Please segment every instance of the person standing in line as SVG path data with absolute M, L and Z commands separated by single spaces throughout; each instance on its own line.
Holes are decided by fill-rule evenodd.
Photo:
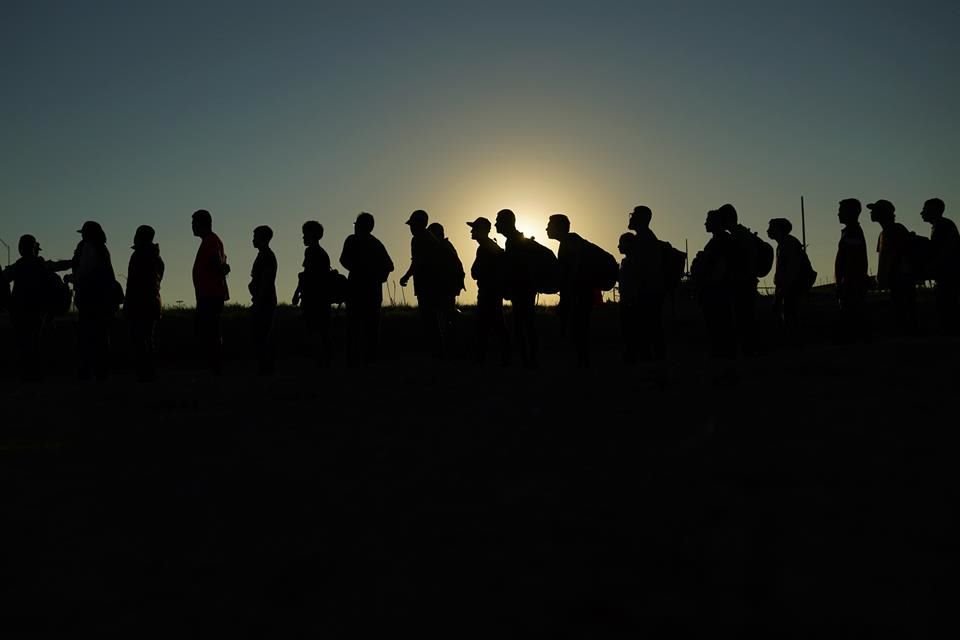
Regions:
M 354 233 L 346 238 L 339 261 L 348 272 L 347 316 L 348 334 L 347 356 L 350 363 L 355 360 L 357 350 L 361 354 L 364 363 L 370 364 L 379 356 L 379 331 L 382 300 L 382 286 L 395 267 L 382 242 L 372 234 L 375 224 L 374 216 L 367 212 L 361 212 L 354 223 Z
M 411 233 L 411 264 L 399 280 L 400 286 L 405 288 L 411 277 L 414 281 L 414 293 L 416 297 L 426 349 L 435 357 L 443 357 L 445 350 L 442 318 L 443 312 L 442 273 L 443 265 L 442 246 L 437 238 L 427 230 L 429 217 L 425 210 L 414 210 L 406 221 Z
M 510 342 L 504 316 L 503 303 L 504 251 L 489 235 L 492 228 L 491 222 L 485 217 L 478 217 L 475 221 L 465 223 L 471 228 L 471 238 L 477 242 L 476 256 L 471 268 L 471 277 L 476 281 L 478 290 L 477 298 L 476 345 L 475 359 L 478 364 L 484 364 L 488 342 L 491 333 L 495 334 L 501 353 L 501 365 L 508 366 L 510 359 Z
M 331 267 L 329 255 L 319 244 L 324 234 L 324 228 L 319 222 L 312 220 L 304 223 L 302 227 L 304 250 L 303 270 L 298 277 L 298 284 L 293 297 L 293 305 L 301 308 L 306 329 L 308 348 L 311 355 L 321 367 L 329 366 L 332 355 L 332 345 L 330 324 L 331 318 L 331 303 L 327 288 Z
M 933 275 L 936 282 L 936 306 L 941 332 L 946 335 L 960 335 L 960 278 L 960 235 L 954 222 L 944 216 L 945 206 L 944 201 L 936 197 L 925 201 L 921 215 L 922 219 L 931 225 L 931 240 Z
M 143 225 L 136 229 L 127 274 L 127 283 L 124 310 L 130 332 L 135 370 L 138 380 L 145 382 L 153 381 L 156 375 L 154 338 L 157 323 L 160 318 L 162 308 L 160 290 L 165 268 L 164 262 L 161 258 L 158 244 L 154 243 L 155 231 L 151 226 Z
M 859 222 L 862 207 L 859 200 L 850 198 L 839 201 L 838 218 L 843 227 L 838 245 L 834 268 L 839 308 L 839 321 L 838 336 L 841 343 L 849 344 L 861 339 L 869 340 L 870 334 L 866 311 L 866 294 L 869 287 L 867 247 L 863 230 Z
M 910 256 L 911 233 L 900 223 L 895 221 L 895 207 L 890 201 L 882 199 L 867 205 L 871 212 L 871 220 L 878 223 L 882 229 L 878 241 L 878 259 L 877 282 L 879 288 L 889 290 L 896 329 L 902 335 L 912 336 L 917 334 L 918 330 L 916 299 L 916 276 Z
M 77 232 L 82 235 L 74 254 L 71 277 L 75 290 L 75 303 L 78 313 L 79 358 L 78 377 L 84 381 L 95 375 L 98 380 L 106 380 L 109 368 L 110 330 L 116 313 L 123 300 L 123 289 L 116 280 L 109 251 L 106 246 L 107 238 L 100 224 L 87 220 Z
M 277 305 L 276 278 L 278 265 L 275 255 L 269 245 L 273 236 L 273 230 L 268 226 L 262 225 L 255 228 L 253 234 L 253 245 L 258 251 L 251 270 L 251 279 L 248 287 L 252 301 L 251 312 L 253 341 L 258 361 L 258 375 L 273 375 L 275 368 L 275 363 L 272 340 L 272 328 Z
M 192 216 L 192 233 L 201 240 L 192 270 L 192 275 L 196 298 L 195 328 L 200 347 L 207 360 L 208 366 L 214 375 L 220 375 L 222 371 L 222 344 L 221 319 L 225 302 L 229 300 L 229 293 L 226 278 L 230 271 L 222 242 L 212 228 L 212 217 L 209 211 L 201 209 L 194 212 Z

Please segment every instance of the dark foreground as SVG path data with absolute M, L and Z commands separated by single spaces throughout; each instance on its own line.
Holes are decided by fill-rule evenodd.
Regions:
M 78 385 L 63 371 L 39 388 L 5 381 L 0 459 L 3 577 L 0 599 L 3 627 L 8 631 L 197 634 L 353 636 L 374 629 L 504 637 L 634 637 L 645 631 L 681 637 L 687 630 L 776 631 L 776 637 L 808 637 L 815 630 L 838 627 L 866 637 L 885 629 L 905 638 L 932 635 L 937 615 L 948 612 L 957 567 L 948 561 L 957 541 L 956 389 L 960 342 L 926 338 L 847 348 L 817 342 L 806 349 L 774 353 L 738 364 L 738 382 L 717 387 L 697 348 L 672 337 L 674 358 L 666 388 L 658 387 L 652 370 L 620 367 L 611 341 L 602 342 L 594 369 L 576 372 L 565 359 L 548 360 L 539 373 L 397 357 L 370 368 L 318 372 L 297 359 L 283 360 L 276 378 L 251 377 L 252 365 L 238 363 L 218 380 L 188 366 L 170 367 L 156 385 L 140 385 L 125 373 L 105 384 Z

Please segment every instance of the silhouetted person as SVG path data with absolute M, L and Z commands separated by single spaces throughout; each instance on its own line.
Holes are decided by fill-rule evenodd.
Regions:
M 933 276 L 936 282 L 936 305 L 941 332 L 947 335 L 957 335 L 960 331 L 960 315 L 958 311 L 960 296 L 960 235 L 954 222 L 944 216 L 945 206 L 941 199 L 935 198 L 925 201 L 921 215 L 922 219 L 932 225 L 931 240 Z
M 95 375 L 99 381 L 107 378 L 108 366 L 110 328 L 117 310 L 122 301 L 122 289 L 118 290 L 110 254 L 106 245 L 107 238 L 101 226 L 93 221 L 86 221 L 78 232 L 82 235 L 74 254 L 72 276 L 75 292 L 75 303 L 78 313 L 79 359 L 78 376 L 83 380 Z
M 865 297 L 869 287 L 867 247 L 863 230 L 859 222 L 859 218 L 862 208 L 859 200 L 850 198 L 839 201 L 838 214 L 839 222 L 845 227 L 842 229 L 835 261 L 835 278 L 840 314 L 839 338 L 842 342 L 849 343 L 863 339 L 869 339 L 870 329 L 867 322 Z
M 586 367 L 589 363 L 589 337 L 590 319 L 598 292 L 591 283 L 584 239 L 578 234 L 570 231 L 570 220 L 565 214 L 555 214 L 550 216 L 546 230 L 548 238 L 559 241 L 557 256 L 560 264 L 561 276 L 559 311 L 564 333 L 570 331 L 575 346 L 577 367 Z
M 743 284 L 735 279 L 738 275 L 730 266 L 735 262 L 737 249 L 733 239 L 726 230 L 722 221 L 724 214 L 718 210 L 711 210 L 707 215 L 704 228 L 712 236 L 702 251 L 697 254 L 691 267 L 691 274 L 695 283 L 705 322 L 711 355 L 715 358 L 730 359 L 736 356 L 736 343 L 734 317 L 734 300 L 736 287 Z
M 311 220 L 304 223 L 302 227 L 304 250 L 303 270 L 298 277 L 298 284 L 293 297 L 293 306 L 299 305 L 303 314 L 309 346 L 312 355 L 320 366 L 328 366 L 332 356 L 332 346 L 330 325 L 331 313 L 331 303 L 327 285 L 331 270 L 330 255 L 318 244 L 324 234 L 323 226 L 319 222 Z
M 462 262 L 455 247 L 445 235 L 445 230 L 440 223 L 435 222 L 428 225 L 427 231 L 439 241 L 438 276 L 438 299 L 439 321 L 445 350 L 452 344 L 457 313 L 456 300 L 461 291 L 465 291 L 465 274 Z
M 505 297 L 511 301 L 513 319 L 516 341 L 522 364 L 529 369 L 538 366 L 538 343 L 536 327 L 535 308 L 537 289 L 532 276 L 532 255 L 529 241 L 516 229 L 516 217 L 511 209 L 502 209 L 497 214 L 495 222 L 496 231 L 505 237 Z
M 52 299 L 59 293 L 54 286 L 55 272 L 69 270 L 73 260 L 47 261 L 39 256 L 40 246 L 33 235 L 23 235 L 18 242 L 19 259 L 3 272 L 4 282 L 13 284 L 8 305 L 13 329 L 19 376 L 26 381 L 40 380 L 43 370 L 41 360 L 41 342 L 44 325 L 52 307 L 57 301 Z
M 411 277 L 414 281 L 414 291 L 417 301 L 424 339 L 428 351 L 438 358 L 445 353 L 445 324 L 443 320 L 445 305 L 444 278 L 444 248 L 441 241 L 428 231 L 428 214 L 422 210 L 417 210 L 411 213 L 406 223 L 411 231 L 411 264 L 398 282 L 404 288 Z
M 161 314 L 162 305 L 160 292 L 165 266 L 160 256 L 159 246 L 154 242 L 155 232 L 151 226 L 142 225 L 136 229 L 127 272 L 127 283 L 124 308 L 132 343 L 134 364 L 137 377 L 142 381 L 149 381 L 155 379 L 154 340 L 156 326 Z
M 218 375 L 222 372 L 221 351 L 222 347 L 221 318 L 225 302 L 230 299 L 226 279 L 230 271 L 221 241 L 212 229 L 212 215 L 206 210 L 196 210 L 192 216 L 192 226 L 193 234 L 202 240 L 195 258 L 192 273 L 197 303 L 195 321 L 196 334 L 202 351 L 205 355 L 211 371 Z
M 273 236 L 273 230 L 268 226 L 262 225 L 254 228 L 252 244 L 258 251 L 251 270 L 251 278 L 248 288 L 252 298 L 251 312 L 253 341 L 258 361 L 258 374 L 269 375 L 273 373 L 275 366 L 272 339 L 272 330 L 277 303 L 276 283 L 277 267 L 277 260 L 269 244 Z
M 914 335 L 918 332 L 916 302 L 916 283 L 914 269 L 910 257 L 910 233 L 903 225 L 895 221 L 895 208 L 891 202 L 882 199 L 866 206 L 871 210 L 871 220 L 880 224 L 882 229 L 878 241 L 878 259 L 877 280 L 878 288 L 890 290 L 895 321 L 898 332 L 905 335 Z
M 732 287 L 734 317 L 736 338 L 745 356 L 756 354 L 755 322 L 758 279 L 755 270 L 755 266 L 758 260 L 756 238 L 751 230 L 738 222 L 738 213 L 732 204 L 724 204 L 718 210 L 722 226 L 730 235 L 733 242 L 728 264 L 729 280 Z
M 501 364 L 508 365 L 510 357 L 510 344 L 503 311 L 503 285 L 505 265 L 504 250 L 489 236 L 492 225 L 486 217 L 478 217 L 475 221 L 466 223 L 471 229 L 471 238 L 477 242 L 476 256 L 471 268 L 471 277 L 477 282 L 476 361 L 482 364 L 485 360 L 487 344 L 491 333 L 496 336 L 501 353 Z
M 348 297 L 347 304 L 348 326 L 348 360 L 353 360 L 358 344 L 365 362 L 372 362 L 377 356 L 379 336 L 380 310 L 382 302 L 382 285 L 394 269 L 394 265 L 382 243 L 372 233 L 375 218 L 369 213 L 364 212 L 359 214 L 354 224 L 354 233 L 346 238 L 339 261 L 348 272 Z
M 649 227 L 653 213 L 647 206 L 639 205 L 630 213 L 628 228 L 636 233 L 634 242 L 627 240 L 626 248 L 633 252 L 627 255 L 621 250 L 628 268 L 632 273 L 627 276 L 629 285 L 633 289 L 630 293 L 634 310 L 626 315 L 634 317 L 632 350 L 627 342 L 626 362 L 630 363 L 663 360 L 665 356 L 663 324 L 663 307 L 665 299 L 664 246 Z M 625 271 L 621 263 L 621 275 Z
M 774 313 L 783 341 L 788 344 L 797 344 L 800 338 L 800 306 L 807 291 L 810 268 L 809 262 L 800 240 L 791 234 L 792 224 L 789 220 L 782 218 L 774 218 L 769 221 L 767 236 L 777 243 L 774 282 L 775 286 Z

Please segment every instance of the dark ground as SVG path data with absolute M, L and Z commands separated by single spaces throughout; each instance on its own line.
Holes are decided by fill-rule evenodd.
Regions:
M 352 636 L 375 629 L 461 636 L 614 638 L 756 631 L 757 637 L 807 637 L 825 628 L 853 637 L 933 635 L 936 618 L 955 605 L 957 470 L 956 399 L 960 342 L 927 337 L 909 340 L 878 339 L 870 346 L 834 347 L 826 339 L 832 309 L 827 295 L 814 299 L 808 348 L 775 352 L 738 364 L 739 383 L 717 388 L 701 354 L 702 329 L 695 308 L 680 300 L 667 388 L 658 388 L 652 370 L 619 365 L 615 307 L 597 314 L 597 359 L 589 372 L 571 368 L 572 354 L 554 352 L 539 372 L 474 366 L 461 359 L 438 364 L 406 352 L 417 333 L 409 311 L 393 311 L 385 322 L 385 339 L 397 346 L 375 367 L 318 371 L 299 358 L 283 357 L 274 379 L 255 378 L 251 361 L 236 358 L 220 380 L 197 370 L 177 341 L 189 339 L 189 317 L 169 313 L 160 332 L 166 357 L 160 383 L 142 386 L 123 370 L 106 384 L 77 384 L 65 359 L 51 359 L 52 377 L 42 386 L 19 386 L 4 356 L 0 450 L 2 524 L 2 625 L 9 631 L 185 635 Z M 299 334 L 292 310 L 285 310 L 280 333 L 282 355 Z M 50 334 L 52 343 L 70 345 L 73 320 L 62 319 Z M 243 317 L 227 321 L 227 346 L 242 344 Z M 553 318 L 543 317 L 546 344 L 556 344 Z

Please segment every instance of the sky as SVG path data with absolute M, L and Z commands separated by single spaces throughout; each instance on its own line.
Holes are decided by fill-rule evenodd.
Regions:
M 948 217 L 960 218 L 960 37 L 960 2 L 643 2 L 405 2 L 97 1 L 3 0 L 0 19 L 0 237 L 14 248 L 21 233 L 36 234 L 47 258 L 70 257 L 83 220 L 98 220 L 105 228 L 117 273 L 124 275 L 136 226 L 152 224 L 168 270 L 161 290 L 165 304 L 193 303 L 190 270 L 198 243 L 189 230 L 193 210 L 210 209 L 233 270 L 229 280 L 234 302 L 249 303 L 246 286 L 254 254 L 251 229 L 263 223 L 273 227 L 280 298 L 289 301 L 302 260 L 301 223 L 320 220 L 334 265 L 358 212 L 369 211 L 400 275 L 409 263 L 408 213 L 420 207 L 442 223 L 468 269 L 475 251 L 465 222 L 508 206 L 517 212 L 520 228 L 556 250 L 544 231 L 549 214 L 566 213 L 574 230 L 614 254 L 630 210 L 639 203 L 652 207 L 654 232 L 692 254 L 705 245 L 704 213 L 727 202 L 737 205 L 742 223 L 763 234 L 771 217 L 787 217 L 800 234 L 800 196 L 805 196 L 808 250 L 823 283 L 830 281 L 837 237 L 836 206 L 841 198 L 890 199 L 906 227 L 927 234 L 918 212 L 928 197 L 945 199 Z M 870 244 L 879 232 L 865 211 L 862 221 Z M 468 281 L 465 303 L 475 298 L 475 284 Z

